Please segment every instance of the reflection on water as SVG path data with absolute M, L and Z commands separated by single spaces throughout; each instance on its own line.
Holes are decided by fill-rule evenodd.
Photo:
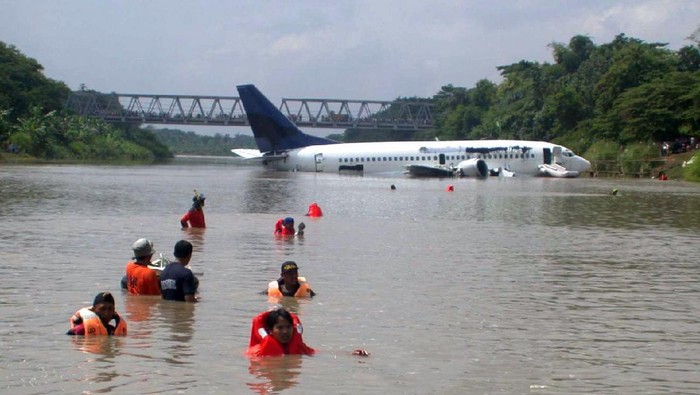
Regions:
M 286 392 L 333 393 L 611 393 L 699 393 L 697 356 L 700 352 L 700 271 L 698 266 L 697 231 L 700 227 L 700 185 L 643 180 L 471 179 L 450 180 L 455 192 L 445 193 L 446 181 L 380 177 L 350 177 L 320 173 L 272 173 L 256 168 L 198 161 L 158 166 L 0 166 L 0 257 L 5 273 L 0 291 L 0 381 L 7 393 L 157 392 L 208 393 Z M 302 317 L 307 341 L 319 351 L 315 357 L 252 361 L 244 357 L 252 317 L 276 305 L 260 292 L 279 275 L 280 262 L 294 259 L 318 294 L 314 299 L 285 298 L 278 303 Z M 200 289 L 201 302 L 194 305 L 120 294 L 119 285 L 133 240 L 147 236 L 170 260 L 175 242 L 188 239 L 195 248 L 192 264 L 196 272 L 205 272 Z M 117 309 L 128 320 L 129 336 L 124 338 L 82 339 L 65 336 L 69 307 L 102 290 L 117 294 Z M 179 228 L 184 199 L 191 199 L 192 188 L 207 194 L 207 230 Z M 305 238 L 278 239 L 272 235 L 276 219 L 290 215 L 307 224 Z M 313 220 L 302 217 L 311 201 L 323 207 L 324 217 Z M 361 363 L 348 353 L 361 346 L 373 354 Z
M 193 246 L 193 252 L 200 253 L 204 251 L 204 239 L 206 228 L 195 228 L 189 227 L 183 229 L 183 239 L 189 241 Z
M 159 307 L 159 327 L 167 329 L 167 335 L 161 336 L 161 340 L 168 344 L 167 349 L 169 354 L 165 360 L 167 363 L 175 365 L 187 365 L 195 363 L 191 358 L 194 355 L 190 341 L 193 335 L 195 304 L 171 301 L 162 301 Z
M 303 360 L 303 356 L 299 355 L 290 355 L 282 357 L 254 358 L 250 358 L 248 372 L 259 380 L 255 382 L 245 382 L 251 390 L 259 394 L 267 394 L 277 392 L 294 387 L 297 383 L 297 378 L 300 374 Z

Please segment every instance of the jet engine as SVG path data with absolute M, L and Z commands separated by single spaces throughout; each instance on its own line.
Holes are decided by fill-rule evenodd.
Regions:
M 463 176 L 472 177 L 487 178 L 489 174 L 489 170 L 486 163 L 483 159 L 475 158 L 460 162 L 457 166 L 460 175 Z

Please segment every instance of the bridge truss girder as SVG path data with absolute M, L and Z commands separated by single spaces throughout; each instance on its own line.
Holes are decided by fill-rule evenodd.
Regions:
M 249 126 L 242 104 L 239 97 L 216 96 L 168 95 L 128 94 L 96 94 L 91 92 L 77 91 L 70 95 L 65 107 L 78 115 L 99 118 L 107 122 L 123 123 L 174 124 L 209 125 L 214 126 Z M 283 98 L 279 108 L 292 122 L 301 127 L 323 128 L 333 128 L 396 129 L 407 130 L 428 129 L 433 127 L 432 104 L 427 102 L 318 99 L 301 99 Z

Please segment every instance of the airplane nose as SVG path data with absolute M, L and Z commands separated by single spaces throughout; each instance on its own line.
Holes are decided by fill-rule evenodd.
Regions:
M 581 169 L 578 171 L 583 172 L 587 171 L 591 168 L 591 164 L 590 161 L 586 160 L 585 158 L 579 157 Z

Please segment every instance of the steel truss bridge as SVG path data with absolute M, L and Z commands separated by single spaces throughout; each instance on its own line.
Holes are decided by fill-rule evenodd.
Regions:
M 111 123 L 183 124 L 188 125 L 231 126 L 250 126 L 239 97 L 220 96 L 164 95 L 138 94 L 104 94 L 86 91 L 76 91 L 71 93 L 65 105 L 66 109 L 83 116 L 98 118 Z M 342 128 L 414 130 L 433 128 L 433 104 L 428 102 L 404 101 L 343 100 L 335 99 L 305 99 L 283 98 L 279 110 L 298 126 L 317 128 Z

